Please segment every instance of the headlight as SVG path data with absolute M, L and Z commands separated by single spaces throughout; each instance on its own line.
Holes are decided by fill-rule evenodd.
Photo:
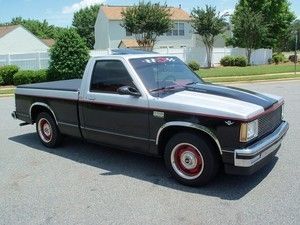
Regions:
M 281 118 L 283 121 L 284 117 L 285 107 L 283 103 L 282 108 Z
M 243 123 L 241 124 L 240 133 L 240 142 L 247 142 L 258 136 L 258 120 L 253 121 L 248 123 Z

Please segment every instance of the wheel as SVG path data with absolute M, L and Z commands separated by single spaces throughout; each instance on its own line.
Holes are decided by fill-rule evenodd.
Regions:
M 38 114 L 36 122 L 36 127 L 37 133 L 42 144 L 46 146 L 47 147 L 52 148 L 56 147 L 60 144 L 62 140 L 62 136 L 57 126 L 55 121 L 51 115 L 46 112 L 42 112 Z
M 167 168 L 175 179 L 181 183 L 185 185 L 194 186 L 198 186 L 205 185 L 215 177 L 219 169 L 220 165 L 219 157 L 212 144 L 203 137 L 194 133 L 179 133 L 173 136 L 168 142 L 165 149 L 164 156 L 165 163 Z

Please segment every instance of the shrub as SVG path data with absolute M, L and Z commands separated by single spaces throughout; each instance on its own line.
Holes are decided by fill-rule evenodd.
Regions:
M 268 64 L 273 64 L 274 62 L 272 58 L 269 58 L 268 60 Z
M 13 78 L 14 74 L 16 74 L 17 73 L 19 68 L 17 66 L 13 65 L 6 65 L 8 66 L 4 66 L 0 67 L 0 77 L 2 77 L 3 84 L 6 85 L 12 85 L 13 83 Z
M 247 59 L 245 57 L 241 56 L 226 56 L 222 58 L 220 62 L 222 66 L 236 66 L 243 67 L 247 66 Z
M 4 83 L 4 82 L 2 78 L 2 76 L 0 76 L 0 85 L 3 85 Z
M 200 69 L 200 65 L 195 61 L 192 61 L 188 63 L 189 68 L 193 70 L 194 71 L 198 71 Z
M 44 82 L 47 81 L 47 71 L 45 70 L 39 70 L 35 71 L 31 70 L 22 70 L 18 72 L 14 75 L 14 76 L 13 80 L 15 85 L 27 84 L 34 83 Z
M 50 50 L 50 62 L 48 74 L 48 80 L 61 80 L 77 78 L 81 78 L 83 74 L 86 64 L 89 58 L 89 52 L 87 47 L 83 39 L 72 29 L 68 29 L 61 32 L 57 40 L 58 40 Z
M 246 57 L 240 56 L 238 56 L 234 58 L 234 66 L 242 67 L 246 67 L 247 65 L 247 61 Z
M 222 58 L 220 62 L 221 65 L 225 67 L 228 66 L 234 66 L 234 57 L 232 56 L 226 56 Z
M 289 57 L 289 61 L 293 62 L 294 63 L 298 61 L 298 56 L 296 55 L 290 55 Z
M 272 57 L 273 60 L 276 65 L 280 63 L 284 62 L 285 58 L 284 54 L 282 53 L 274 53 Z

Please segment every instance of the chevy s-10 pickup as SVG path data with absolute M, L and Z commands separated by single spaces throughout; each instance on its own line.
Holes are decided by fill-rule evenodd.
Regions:
M 98 57 L 92 57 L 88 63 L 82 79 L 49 82 L 25 85 L 21 85 L 16 88 L 15 97 L 16 110 L 11 114 L 15 118 L 24 121 L 21 125 L 36 124 L 36 129 L 39 139 L 46 146 L 52 148 L 57 146 L 61 143 L 63 136 L 67 135 L 125 150 L 162 157 L 168 170 L 180 182 L 186 185 L 199 186 L 208 183 L 222 169 L 231 174 L 252 174 L 268 163 L 275 156 L 288 129 L 288 123 L 283 120 L 283 107 L 284 101 L 281 97 L 229 87 L 207 83 L 192 71 L 177 57 L 154 54 L 126 54 L 122 53 Z

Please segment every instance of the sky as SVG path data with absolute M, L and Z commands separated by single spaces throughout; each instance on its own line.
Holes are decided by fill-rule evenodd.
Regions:
M 72 25 L 72 21 L 73 13 L 84 7 L 99 3 L 102 3 L 110 5 L 130 5 L 137 4 L 140 0 L 127 0 L 125 4 L 124 1 L 118 0 L 61 0 L 57 1 L 51 0 L 0 0 L 0 23 L 8 22 L 14 17 L 20 16 L 27 19 L 35 19 L 42 20 L 46 19 L 49 23 L 54 25 L 67 27 Z M 212 0 L 190 0 L 186 1 L 172 0 L 167 0 L 163 1 L 155 0 L 154 2 L 161 2 L 162 4 L 166 2 L 170 6 L 178 7 L 181 3 L 183 9 L 189 12 L 195 7 L 204 7 L 206 4 L 209 5 L 217 6 L 217 10 L 222 13 L 229 12 L 229 13 L 233 12 L 235 5 L 239 0 L 218 0 L 220 1 Z M 291 10 L 295 13 L 298 18 L 300 18 L 300 4 L 299 0 L 290 0 L 291 6 Z

